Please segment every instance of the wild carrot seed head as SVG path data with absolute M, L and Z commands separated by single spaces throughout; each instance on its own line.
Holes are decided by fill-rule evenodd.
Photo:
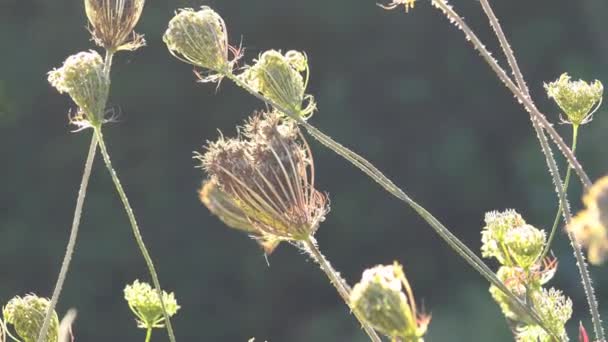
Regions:
M 261 54 L 253 66 L 249 66 L 245 70 L 239 77 L 257 91 L 281 107 L 292 112 L 285 115 L 293 113 L 299 116 L 305 118 L 311 115 L 317 109 L 312 95 L 306 95 L 305 92 L 307 86 L 309 70 L 306 57 L 303 53 L 296 51 L 288 51 L 284 56 L 280 51 L 270 50 Z
M 208 145 L 206 153 L 200 157 L 204 169 L 233 200 L 236 205 L 243 211 L 254 227 L 266 234 L 282 240 L 303 240 L 313 235 L 329 210 L 327 197 L 314 188 L 314 165 L 311 152 L 294 122 L 284 120 L 277 112 L 259 114 L 250 119 L 243 128 L 243 136 L 236 139 L 221 139 Z
M 225 23 L 222 17 L 209 7 L 203 6 L 200 10 L 184 9 L 179 10 L 171 20 L 163 38 L 170 52 L 177 58 L 185 62 L 212 71 L 205 77 L 201 77 L 201 82 L 213 82 L 221 80 L 227 73 L 231 73 L 234 66 L 242 56 L 241 50 L 230 46 L 228 42 L 228 35 Z M 233 54 L 233 59 L 229 60 L 229 52 Z
M 135 280 L 133 284 L 126 286 L 124 290 L 124 296 L 132 312 L 136 315 L 138 323 L 138 327 L 143 329 L 154 328 L 164 328 L 164 318 L 160 299 L 156 290 L 146 283 Z M 174 316 L 181 307 L 177 303 L 174 294 L 162 291 L 163 301 L 168 317 Z
M 601 82 L 597 80 L 591 83 L 580 80 L 571 82 L 571 78 L 567 73 L 563 73 L 558 80 L 544 85 L 549 98 L 552 98 L 562 110 L 566 116 L 568 122 L 574 125 L 579 125 L 584 124 L 590 121 L 593 113 L 597 108 L 601 102 L 603 95 L 603 86 Z
M 93 39 L 98 45 L 110 51 L 114 52 L 120 50 L 135 50 L 145 44 L 143 37 L 134 33 L 133 31 L 141 16 L 145 1 L 143 0 L 85 0 L 85 9 L 91 28 Z
M 5 322 L 13 325 L 16 332 L 25 342 L 32 342 L 36 341 L 43 324 L 46 313 L 50 304 L 48 299 L 39 297 L 33 294 L 29 294 L 24 297 L 17 296 L 10 300 L 3 309 L 3 314 Z M 57 342 L 59 331 L 59 320 L 56 312 L 53 311 L 45 342 Z
M 104 118 L 105 108 L 109 93 L 110 80 L 104 69 L 104 62 L 101 56 L 96 52 L 92 50 L 85 52 L 81 52 L 71 56 L 66 59 L 62 67 L 50 71 L 48 75 L 48 81 L 61 93 L 68 93 L 72 99 L 79 107 L 79 112 L 74 118 L 74 123 L 79 126 L 83 127 L 101 124 Z

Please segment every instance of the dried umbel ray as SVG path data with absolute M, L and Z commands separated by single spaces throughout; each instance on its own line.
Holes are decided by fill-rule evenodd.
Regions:
M 119 50 L 134 50 L 145 44 L 142 36 L 134 33 L 133 31 L 142 13 L 145 1 L 143 0 L 85 0 L 85 7 L 87 16 L 91 25 L 91 32 L 96 43 L 108 50 L 113 52 Z
M 226 139 L 222 137 L 217 141 L 208 144 L 206 153 L 199 156 L 203 167 L 214 181 L 231 197 L 235 204 L 245 215 L 253 227 L 262 233 L 280 240 L 297 241 L 305 240 L 313 235 L 329 210 L 328 199 L 325 195 L 314 188 L 314 164 L 310 149 L 295 123 L 289 120 L 284 120 L 279 113 L 255 114 L 244 126 L 240 137 L 233 139 Z

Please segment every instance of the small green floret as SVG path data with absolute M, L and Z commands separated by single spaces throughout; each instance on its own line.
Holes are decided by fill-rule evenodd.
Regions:
M 494 257 L 502 264 L 507 264 L 511 261 L 504 245 L 506 235 L 508 231 L 514 228 L 525 225 L 524 219 L 515 211 L 511 209 L 503 212 L 494 211 L 486 213 L 485 218 L 485 225 L 482 231 L 482 245 L 481 249 L 483 257 Z
M 10 300 L 3 309 L 3 314 L 5 322 L 13 325 L 16 332 L 24 342 L 33 342 L 37 341 L 38 335 L 42 327 L 46 313 L 50 303 L 49 299 L 39 297 L 33 294 L 29 294 L 24 297 L 17 296 Z M 59 320 L 56 312 L 53 312 L 46 337 L 45 342 L 58 342 Z
M 553 288 L 547 290 L 543 288 L 532 296 L 533 305 L 548 328 L 564 339 L 562 340 L 567 340 L 565 325 L 572 315 L 572 301 L 563 295 L 562 292 Z M 555 340 L 543 329 L 535 324 L 518 328 L 517 335 L 518 341 L 527 342 L 551 342 Z
M 125 298 L 130 308 L 137 318 L 138 323 L 138 327 L 145 329 L 158 328 L 164 328 L 164 318 L 160 299 L 156 291 L 148 284 L 135 280 L 133 284 L 126 286 L 124 292 Z M 177 303 L 173 293 L 167 293 L 164 291 L 162 292 L 164 305 L 168 316 L 171 317 L 176 314 L 180 307 Z
M 528 269 L 537 262 L 544 248 L 546 241 L 546 236 L 544 232 L 530 225 L 527 224 L 514 228 L 510 230 L 505 234 L 504 243 L 511 257 L 517 266 Z
M 549 98 L 552 98 L 558 105 L 567 117 L 567 121 L 576 126 L 587 123 L 591 120 L 593 112 L 598 108 L 601 103 L 603 95 L 603 86 L 601 82 L 596 80 L 591 83 L 586 82 L 582 80 L 572 81 L 568 73 L 563 73 L 558 80 L 544 85 Z

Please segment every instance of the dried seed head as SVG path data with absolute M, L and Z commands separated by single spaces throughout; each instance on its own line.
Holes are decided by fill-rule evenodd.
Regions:
M 110 51 L 127 50 L 133 51 L 145 44 L 144 37 L 133 32 L 136 25 L 139 20 L 142 13 L 145 1 L 143 0 L 85 0 L 85 8 L 88 19 L 91 26 L 91 33 L 96 44 Z
M 567 228 L 578 242 L 587 248 L 589 261 L 594 264 L 599 264 L 603 262 L 608 254 L 608 175 L 595 182 L 583 198 L 586 208 L 578 213 L 573 219 Z
M 568 122 L 576 126 L 587 123 L 592 119 L 592 115 L 597 109 L 601 103 L 603 95 L 603 86 L 601 82 L 597 80 L 591 83 L 586 82 L 582 80 L 572 81 L 568 73 L 563 73 L 558 80 L 544 85 L 549 98 L 554 99 L 566 116 Z
M 353 287 L 350 297 L 350 306 L 361 318 L 380 332 L 396 340 L 412 342 L 422 341 L 422 337 L 425 333 L 430 320 L 429 316 L 417 316 L 416 305 L 411 288 L 400 265 L 396 263 L 388 266 L 378 266 L 364 271 L 361 281 Z
M 221 139 L 207 146 L 207 152 L 199 157 L 205 170 L 214 179 L 223 191 L 228 194 L 254 227 L 265 234 L 281 240 L 303 240 L 313 235 L 329 210 L 326 196 L 314 189 L 314 165 L 310 149 L 293 121 L 284 121 L 279 113 L 257 114 L 247 122 L 243 129 L 243 137 L 236 139 Z
M 481 248 L 483 257 L 495 257 L 502 264 L 509 263 L 509 256 L 505 254 L 505 249 L 503 248 L 505 236 L 509 230 L 525 225 L 526 223 L 519 213 L 513 210 L 507 210 L 503 212 L 494 211 L 486 213 L 485 218 L 486 225 L 483 227 L 482 234 L 482 246 Z
M 156 291 L 149 284 L 140 282 L 136 280 L 132 285 L 127 285 L 124 290 L 124 296 L 132 312 L 136 315 L 139 328 L 147 329 L 152 328 L 164 328 L 164 318 L 160 299 Z M 168 317 L 173 317 L 181 307 L 176 302 L 174 294 L 162 291 L 163 301 Z
M 291 112 L 283 114 L 290 114 L 295 113 L 301 117 L 306 118 L 310 116 L 317 108 L 312 95 L 305 95 L 309 73 L 308 63 L 306 57 L 303 53 L 295 51 L 288 51 L 284 56 L 281 52 L 274 50 L 270 50 L 261 54 L 254 65 L 247 68 L 239 77 L 257 91 L 282 108 Z
M 267 255 L 271 254 L 281 241 L 267 235 L 254 226 L 246 215 L 238 206 L 232 198 L 219 187 L 216 181 L 212 180 L 206 180 L 199 192 L 201 202 L 226 225 L 232 228 L 246 232 L 256 240 L 264 250 Z
M 74 123 L 80 126 L 86 127 L 91 125 L 95 126 L 101 124 L 103 121 L 106 103 L 108 98 L 110 81 L 108 76 L 104 70 L 104 62 L 101 57 L 97 52 L 91 50 L 87 52 L 81 52 L 68 57 L 61 68 L 50 71 L 48 77 L 48 81 L 61 93 L 68 93 L 79 108 L 79 112 L 74 119 Z
M 530 225 L 526 224 L 507 231 L 504 238 L 504 244 L 510 256 L 516 265 L 527 270 L 537 262 L 544 248 L 546 241 L 546 236 L 544 232 Z
M 229 45 L 227 30 L 224 21 L 220 15 L 209 7 L 204 6 L 198 11 L 191 9 L 180 9 L 171 20 L 163 38 L 170 52 L 177 58 L 185 62 L 211 71 L 206 77 L 202 77 L 200 81 L 207 82 L 219 81 L 222 77 L 231 72 L 238 59 L 242 56 L 240 50 Z M 233 53 L 233 59 L 229 61 L 229 52 Z
M 39 297 L 33 294 L 29 294 L 24 297 L 15 297 L 9 301 L 7 305 L 3 308 L 3 314 L 5 322 L 13 325 L 18 335 L 26 342 L 32 342 L 36 341 L 41 328 L 50 303 L 48 299 Z M 57 342 L 59 331 L 59 320 L 56 312 L 53 312 L 51 319 L 49 328 L 46 337 L 45 342 Z

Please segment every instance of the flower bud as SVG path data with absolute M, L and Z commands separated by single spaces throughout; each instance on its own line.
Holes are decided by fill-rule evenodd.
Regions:
M 140 282 L 137 280 L 131 285 L 127 285 L 124 290 L 125 299 L 130 307 L 132 312 L 136 315 L 139 328 L 147 329 L 152 328 L 164 328 L 164 319 L 161 302 L 157 292 L 149 284 Z M 163 301 L 168 317 L 173 317 L 180 308 L 176 301 L 173 293 L 167 293 L 162 290 Z
M 15 297 L 9 301 L 7 305 L 3 308 L 3 314 L 5 322 L 13 325 L 16 332 L 25 342 L 33 342 L 37 341 L 38 335 L 42 327 L 46 313 L 49 307 L 50 303 L 49 299 L 39 297 L 30 293 L 24 297 Z M 44 342 L 57 342 L 59 331 L 59 320 L 56 312 L 53 312 L 47 334 Z
M 603 95 L 603 86 L 601 82 L 596 80 L 592 83 L 588 83 L 582 80 L 572 81 L 568 73 L 563 73 L 558 80 L 544 85 L 549 98 L 553 98 L 567 117 L 567 121 L 576 126 L 587 123 L 591 120 L 593 112 L 595 112 L 601 103 Z
M 311 115 L 317 109 L 312 95 L 305 95 L 309 73 L 308 63 L 306 57 L 303 53 L 295 51 L 289 51 L 284 55 L 275 50 L 270 50 L 261 54 L 255 64 L 247 68 L 239 77 L 257 91 L 283 109 L 290 112 L 285 115 L 296 115 L 305 118 Z M 304 109 L 304 102 L 308 102 Z
M 85 0 L 85 8 L 88 19 L 91 26 L 91 33 L 96 44 L 112 52 L 120 50 L 128 50 L 133 51 L 145 44 L 143 37 L 134 33 L 133 30 L 139 20 L 143 10 L 145 0 Z M 132 37 L 131 41 L 128 40 Z
M 204 181 L 202 188 L 199 192 L 201 202 L 226 225 L 232 228 L 246 232 L 256 239 L 267 255 L 270 255 L 278 245 L 280 241 L 269 236 L 259 229 L 254 227 L 252 223 L 238 205 L 227 193 L 220 189 L 216 181 L 212 180 Z
M 426 331 L 430 318 L 426 316 L 417 317 L 416 306 L 411 288 L 403 272 L 402 266 L 396 263 L 394 265 L 384 266 L 378 266 L 364 271 L 361 281 L 353 287 L 350 297 L 350 305 L 353 311 L 363 320 L 380 332 L 394 339 L 400 339 L 401 341 L 414 342 L 422 341 L 422 337 Z
M 204 6 L 198 11 L 191 9 L 182 9 L 170 20 L 168 28 L 164 34 L 163 39 L 171 53 L 177 58 L 187 63 L 210 70 L 211 72 L 208 76 L 201 78 L 202 82 L 210 82 L 219 81 L 225 75 L 232 72 L 233 67 L 241 56 L 240 50 L 229 45 L 227 30 L 224 21 L 220 15 L 209 7 Z M 229 61 L 229 51 L 233 54 L 234 58 Z
M 205 170 L 230 197 L 255 228 L 267 235 L 280 240 L 298 241 L 307 239 L 315 233 L 329 210 L 326 196 L 314 188 L 314 163 L 310 149 L 293 120 L 285 120 L 277 112 L 253 116 L 243 128 L 243 135 L 236 139 L 221 139 L 207 146 L 207 152 L 199 157 Z
M 78 125 L 85 127 L 90 125 L 94 126 L 103 123 L 105 108 L 109 93 L 110 80 L 104 69 L 104 62 L 98 52 L 92 51 L 86 52 L 82 52 L 68 57 L 61 68 L 52 70 L 49 74 L 48 79 L 51 85 L 57 89 L 60 93 L 68 93 L 79 108 L 79 112 L 75 118 L 74 122 Z
M 594 264 L 599 264 L 603 262 L 608 254 L 608 175 L 599 180 L 591 187 L 583 198 L 583 202 L 587 208 L 578 213 L 569 224 L 567 228 L 568 230 L 580 244 L 587 248 L 589 261 Z
M 503 212 L 494 211 L 486 213 L 485 218 L 485 225 L 482 231 L 482 246 L 481 248 L 483 257 L 495 257 L 502 264 L 509 263 L 509 256 L 505 254 L 504 241 L 506 233 L 512 229 L 526 224 L 524 220 L 515 210 L 507 210 Z
M 530 225 L 526 224 L 512 229 L 506 232 L 504 240 L 504 244 L 510 256 L 517 266 L 528 269 L 537 262 L 538 259 L 544 248 L 546 241 L 546 236 L 544 232 Z

